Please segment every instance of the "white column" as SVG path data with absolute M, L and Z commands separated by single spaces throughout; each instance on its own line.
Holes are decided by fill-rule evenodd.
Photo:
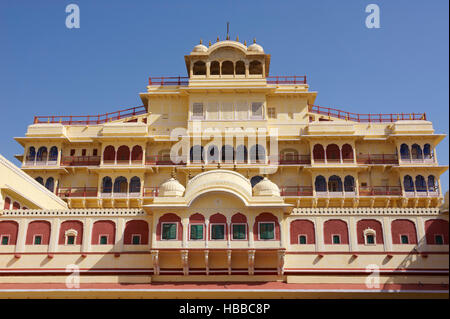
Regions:
M 349 250 L 352 251 L 358 251 L 357 233 L 357 229 L 355 219 L 354 217 L 351 217 L 350 216 L 348 225 L 349 231 L 348 230 L 349 236 Z
M 205 222 L 205 248 L 208 248 L 209 234 L 209 219 L 206 219 Z
M 93 224 L 91 219 L 89 218 L 85 218 L 83 226 L 83 230 L 82 247 L 82 253 L 91 251 L 92 234 L 92 230 Z
M 391 223 L 391 219 L 388 217 L 383 217 L 383 225 L 384 243 L 384 247 L 385 251 L 391 252 L 393 248 L 392 241 Z
M 15 250 L 16 253 L 20 253 L 25 252 L 26 235 L 27 235 L 29 220 L 24 218 L 20 219 L 19 218 L 18 224 L 19 222 L 18 235 Z
M 426 238 L 425 223 L 423 219 L 424 218 L 419 216 L 417 217 L 416 218 L 417 237 L 417 240 L 419 248 L 425 248 L 426 242 Z
M 159 216 L 158 216 L 154 213 L 152 216 L 152 230 L 153 228 L 152 235 L 152 240 L 151 245 L 152 249 L 153 249 L 157 248 L 158 244 L 157 237 L 157 231 Z M 160 235 L 160 239 L 162 236 L 162 232 Z
M 230 248 L 231 246 L 231 238 L 232 234 L 231 223 L 231 217 L 228 216 L 226 217 L 227 221 L 226 229 L 227 233 L 227 248 Z
M 60 225 L 60 219 L 58 218 L 53 218 L 51 221 L 51 232 L 49 241 L 48 252 L 56 252 L 58 248 L 59 233 Z
M 124 233 L 126 221 L 125 218 L 116 218 L 115 225 L 116 223 L 115 234 L 115 242 L 114 251 L 119 252 L 120 252 L 124 250 Z
M 248 219 L 248 226 L 249 230 L 248 241 L 248 245 L 250 248 L 254 248 L 254 234 L 258 234 L 257 233 L 258 230 L 256 225 L 256 229 L 254 229 L 255 217 L 252 211 Z
M 189 218 L 187 217 L 183 217 L 185 218 L 182 218 L 183 231 L 182 246 L 184 248 L 188 248 L 188 237 L 189 231 L 188 233 L 189 222 Z
M 323 221 L 321 217 L 316 217 L 315 220 L 315 233 L 316 251 L 322 252 L 324 249 L 324 240 L 323 225 Z

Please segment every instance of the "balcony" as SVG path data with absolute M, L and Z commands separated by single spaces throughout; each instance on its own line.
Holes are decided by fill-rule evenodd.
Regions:
M 416 189 L 405 189 L 405 196 L 408 197 L 439 197 L 440 195 L 438 186 L 430 186 L 428 187 L 416 187 Z
M 26 156 L 24 165 L 27 166 L 56 166 L 58 162 L 58 160 L 57 156 L 55 157 L 38 157 Z
M 95 187 L 70 187 L 66 188 L 62 188 L 58 189 L 57 194 L 59 197 L 66 198 L 71 198 L 76 197 L 80 198 L 91 197 L 97 197 L 98 193 L 98 189 Z
M 186 161 L 181 158 L 179 158 L 180 162 L 176 163 L 171 160 L 170 155 L 150 155 L 145 157 L 145 165 L 149 165 L 154 166 L 154 165 L 159 166 L 165 166 L 182 165 L 186 165 Z
M 399 164 L 398 160 L 398 156 L 395 154 L 361 154 L 357 155 L 357 164 L 376 165 L 397 165 Z
M 140 191 L 136 192 L 120 191 L 116 191 L 112 192 L 111 189 L 109 189 L 103 188 L 100 194 L 100 197 L 103 198 L 125 199 L 132 198 L 138 198 L 142 197 L 142 195 Z
M 426 120 L 426 113 L 409 113 L 375 114 L 365 114 L 353 113 L 333 108 L 325 107 L 314 105 L 309 105 L 309 112 L 330 117 L 333 117 L 345 120 L 367 123 L 390 123 L 402 120 Z
M 296 154 L 289 155 L 283 154 L 285 155 L 280 155 L 279 158 L 278 164 L 281 165 L 307 165 L 311 164 L 311 156 L 309 155 L 294 155 Z M 271 159 L 269 163 L 272 163 Z
M 325 197 L 338 198 L 351 197 L 355 197 L 356 195 L 355 189 L 354 188 L 350 188 L 350 189 L 339 191 L 335 190 L 323 191 L 317 191 L 315 192 L 317 197 Z
M 63 156 L 61 160 L 61 166 L 96 166 L 100 165 L 101 160 L 101 156 Z
M 403 164 L 434 164 L 435 162 L 435 160 L 433 156 L 431 155 L 426 155 L 422 157 L 414 157 L 404 156 L 402 155 L 400 159 L 400 163 Z
M 307 84 L 307 80 L 306 75 L 304 76 L 268 76 L 266 79 L 267 84 Z
M 59 123 L 65 125 L 92 125 L 101 124 L 138 115 L 145 114 L 147 111 L 145 106 L 137 106 L 139 107 L 134 107 L 109 113 L 98 115 L 74 116 L 34 116 L 34 124 L 38 124 Z
M 146 197 L 155 197 L 159 196 L 159 188 L 157 187 L 144 187 L 143 196 Z
M 125 166 L 138 165 L 143 165 L 143 160 L 141 159 L 131 160 L 133 159 L 123 159 L 125 160 L 119 159 L 114 159 L 110 160 L 108 159 L 104 159 L 103 161 L 103 165 L 121 165 Z
M 313 196 L 313 188 L 310 186 L 281 186 L 280 189 L 280 195 L 283 197 L 298 197 L 309 196 Z
M 185 86 L 189 85 L 189 77 L 176 76 L 174 77 L 149 77 L 149 86 Z M 307 80 L 306 76 L 267 76 L 266 79 L 267 84 L 280 84 L 284 85 L 289 84 L 306 84 Z
M 360 187 L 359 190 L 359 195 L 362 196 L 401 196 L 402 194 L 402 190 L 401 186 L 368 186 L 366 187 Z

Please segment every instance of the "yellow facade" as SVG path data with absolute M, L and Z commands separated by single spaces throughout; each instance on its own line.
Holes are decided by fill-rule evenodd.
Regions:
M 0 246 L 1 296 L 22 296 L 7 291 L 11 284 L 25 285 L 30 293 L 41 284 L 63 284 L 67 281 L 66 266 L 78 266 L 81 284 L 118 284 L 127 283 L 147 285 L 146 297 L 154 296 L 151 283 L 220 283 L 265 282 L 269 287 L 256 294 L 261 297 L 304 297 L 309 288 L 312 296 L 364 297 L 370 288 L 366 280 L 375 273 L 380 286 L 378 296 L 386 296 L 388 289 L 403 294 L 437 297 L 448 296 L 448 214 L 438 209 L 443 203 L 440 175 L 448 169 L 438 163 L 435 147 L 446 135 L 436 133 L 424 114 L 357 114 L 313 105 L 318 92 L 310 91 L 306 77 L 269 77 L 270 57 L 260 45 L 227 40 L 209 46 L 197 45 L 185 59 L 188 77 L 150 78 L 146 91 L 140 94 L 144 106 L 103 115 L 84 117 L 37 117 L 24 136 L 15 138 L 24 148 L 21 170 L 45 186 L 49 191 L 29 179 L 26 185 L 1 182 L 3 201 L 18 188 L 27 209 L 14 209 L 0 202 L 5 209 L 0 214 L 0 235 L 9 236 L 9 243 Z M 132 289 L 112 294 L 103 286 L 88 296 L 133 296 Z M 209 296 L 191 289 L 187 286 L 188 296 Z M 236 290 L 232 296 L 248 296 L 245 292 Z M 173 297 L 181 292 L 169 289 L 168 296 Z M 217 290 L 214 297 L 228 297 Z M 80 296 L 67 290 L 67 297 Z M 57 291 L 49 289 L 48 297 Z

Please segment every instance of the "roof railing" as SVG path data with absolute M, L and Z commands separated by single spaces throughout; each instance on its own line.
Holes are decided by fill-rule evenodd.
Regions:
M 426 120 L 426 113 L 405 113 L 375 114 L 376 113 L 369 114 L 365 114 L 353 113 L 332 108 L 319 106 L 315 105 L 309 105 L 309 111 L 317 114 L 324 115 L 341 119 L 359 122 L 365 122 L 369 123 L 376 122 L 382 123 L 385 122 L 393 122 L 401 120 Z
M 59 123 L 65 125 L 83 125 L 100 124 L 121 119 L 138 115 L 145 114 L 147 111 L 145 106 L 137 106 L 139 107 L 134 107 L 109 113 L 98 115 L 76 116 L 34 116 L 34 124 L 53 123 Z
M 306 75 L 302 76 L 270 76 L 266 77 L 266 80 L 268 84 L 306 84 L 307 80 Z
M 149 77 L 149 85 L 164 86 L 172 85 L 176 86 L 187 85 L 189 84 L 189 77 L 183 77 L 180 76 L 176 77 Z

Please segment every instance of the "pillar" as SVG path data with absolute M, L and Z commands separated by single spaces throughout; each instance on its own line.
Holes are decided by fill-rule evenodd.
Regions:
M 392 238 L 391 223 L 391 218 L 387 217 L 383 217 L 383 222 L 384 248 L 385 251 L 390 252 L 393 250 Z
M 58 218 L 53 218 L 51 221 L 51 226 L 50 237 L 49 241 L 48 252 L 56 252 L 58 248 L 58 244 L 60 224 L 60 219 Z
M 24 218 L 20 219 L 19 218 L 18 224 L 19 222 L 18 232 L 18 236 L 15 249 L 15 253 L 20 253 L 25 252 L 26 235 L 27 235 L 29 220 Z
M 323 225 L 323 221 L 321 217 L 316 217 L 315 220 L 315 237 L 316 247 L 316 251 L 322 252 L 324 249 L 324 242 Z
M 92 219 L 88 218 L 85 218 L 83 225 L 83 230 L 82 247 L 81 251 L 83 252 L 87 252 L 91 251 L 92 233 L 93 222 Z
M 124 250 L 124 233 L 126 221 L 125 218 L 116 218 L 115 223 L 116 224 L 115 231 L 115 238 L 114 251 L 116 252 L 120 252 Z
M 182 241 L 182 247 L 184 248 L 188 248 L 188 235 L 189 219 L 188 217 L 184 217 L 183 219 L 182 217 L 183 234 Z
M 358 251 L 357 233 L 357 229 L 355 219 L 354 217 L 350 217 L 349 219 L 348 226 L 349 232 L 348 230 L 349 238 L 349 250 L 352 251 Z

